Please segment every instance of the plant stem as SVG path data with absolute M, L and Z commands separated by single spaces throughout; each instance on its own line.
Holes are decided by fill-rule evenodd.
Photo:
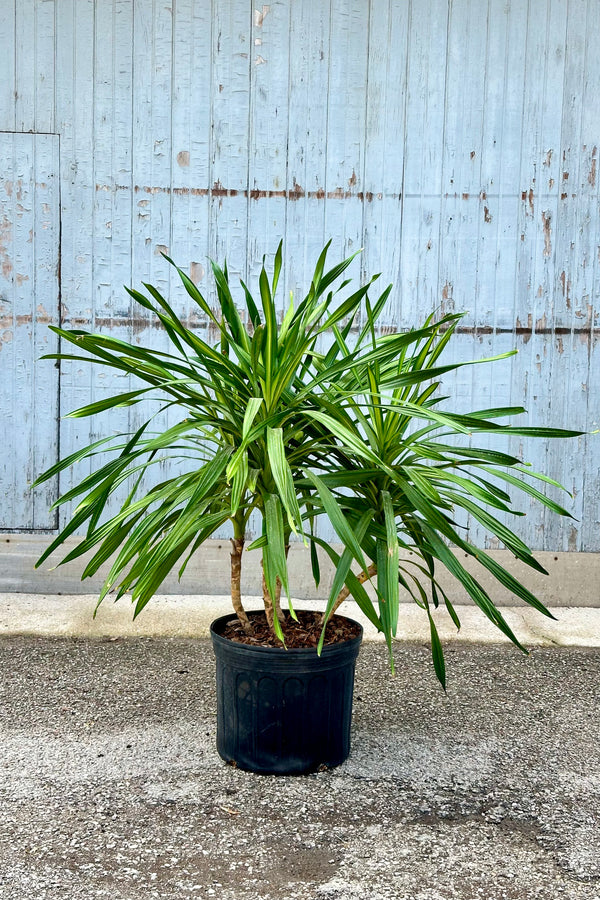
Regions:
M 235 537 L 231 541 L 232 546 L 231 559 L 231 596 L 233 607 L 245 633 L 251 636 L 254 632 L 252 626 L 244 609 L 241 598 L 241 569 L 242 553 L 244 545 L 244 538 Z
M 344 587 L 340 592 L 337 597 L 329 617 L 330 618 L 334 615 L 339 607 L 348 597 L 350 593 L 349 587 Z M 366 571 L 361 572 L 357 577 L 358 581 L 362 584 L 377 573 L 377 564 L 371 564 Z M 323 614 L 321 624 L 325 624 L 325 614 Z
M 267 622 L 271 632 L 274 633 L 274 614 L 273 603 L 269 592 L 267 586 L 264 571 L 264 567 L 261 559 L 262 575 L 262 584 L 263 600 Z

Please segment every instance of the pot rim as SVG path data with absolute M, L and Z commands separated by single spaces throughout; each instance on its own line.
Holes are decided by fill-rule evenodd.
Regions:
M 219 617 L 211 622 L 210 633 L 213 643 L 225 647 L 239 648 L 242 652 L 246 652 L 261 654 L 275 658 L 302 659 L 316 654 L 316 647 L 289 648 L 254 645 L 237 642 L 223 636 L 221 631 L 229 621 L 234 620 L 238 616 L 233 612 Z M 350 617 L 337 613 L 335 615 L 350 622 L 360 628 L 357 636 L 348 640 L 326 645 L 322 647 L 321 657 L 343 652 L 347 653 L 350 648 L 356 646 L 357 650 L 363 638 L 363 628 L 361 624 Z M 259 612 L 263 610 L 248 610 L 248 612 Z M 306 611 L 299 607 L 298 612 Z

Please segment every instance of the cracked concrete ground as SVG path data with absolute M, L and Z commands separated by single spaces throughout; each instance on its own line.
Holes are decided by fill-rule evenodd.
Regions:
M 587 648 L 538 648 L 527 658 L 510 647 L 454 644 L 447 649 L 448 697 L 435 682 L 427 648 L 419 644 L 398 645 L 396 679 L 389 679 L 384 646 L 365 643 L 358 660 L 352 756 L 341 768 L 299 778 L 259 777 L 228 767 L 216 756 L 214 666 L 211 647 L 205 639 L 161 638 L 94 640 L 10 636 L 0 639 L 0 722 L 2 746 L 0 792 L 0 896 L 3 900 L 99 898 L 126 900 L 213 897 L 234 900 L 522 900 L 598 900 L 600 896 L 600 652 Z

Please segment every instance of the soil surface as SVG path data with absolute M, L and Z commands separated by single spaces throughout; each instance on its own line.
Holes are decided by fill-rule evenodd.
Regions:
M 287 649 L 313 648 L 318 645 L 322 629 L 322 612 L 301 610 L 296 612 L 299 621 L 294 620 L 288 613 L 284 613 L 286 619 L 282 624 Z M 253 636 L 245 634 L 239 620 L 233 619 L 225 628 L 223 636 L 233 641 L 249 645 L 281 647 L 281 641 L 270 631 L 264 611 L 257 611 L 247 613 L 254 630 Z M 360 630 L 358 625 L 345 617 L 335 615 L 327 624 L 324 641 L 325 645 L 339 643 L 356 638 Z

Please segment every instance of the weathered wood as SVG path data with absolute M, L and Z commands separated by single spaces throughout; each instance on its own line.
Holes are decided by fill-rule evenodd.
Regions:
M 56 352 L 57 342 L 47 325 L 58 324 L 59 285 L 58 280 L 59 250 L 59 192 L 58 137 L 49 135 L 0 134 L 0 421 L 2 425 L 2 453 L 0 457 L 0 527 L 6 529 L 45 530 L 56 527 L 56 515 L 48 508 L 57 496 L 57 479 L 52 480 L 33 491 L 30 485 L 42 471 L 56 461 L 58 449 L 58 370 L 52 361 L 37 362 L 42 354 Z
M 0 33 L 6 37 L 0 62 L 0 132 L 56 132 L 60 137 L 62 321 L 160 345 L 164 339 L 149 315 L 131 304 L 120 285 L 150 280 L 166 291 L 185 321 L 202 330 L 206 325 L 159 253 L 166 248 L 214 300 L 208 258 L 227 259 L 233 282 L 240 276 L 255 284 L 263 253 L 271 260 L 281 236 L 286 242 L 278 310 L 307 289 L 314 260 L 324 241 L 333 237 L 332 259 L 365 247 L 351 274 L 382 272 L 381 284 L 395 282 L 383 324 L 407 328 L 420 323 L 433 309 L 468 311 L 450 358 L 465 358 L 520 347 L 519 357 L 490 369 L 463 370 L 448 381 L 463 409 L 511 402 L 528 406 L 531 421 L 597 429 L 599 421 L 597 328 L 600 299 L 600 114 L 600 61 L 594 42 L 600 29 L 598 0 L 484 0 L 368 0 L 284 0 L 262 5 L 239 0 L 181 0 L 160 4 L 152 0 L 47 0 L 0 3 Z M 577 443 L 516 442 L 537 468 L 547 469 L 575 491 L 573 526 L 531 507 L 524 534 L 537 547 L 600 550 L 598 467 L 594 437 Z M 110 428 L 115 432 L 137 426 L 153 409 L 146 403 L 94 420 L 63 420 L 59 428 L 62 454 Z M 60 374 L 62 412 L 112 392 L 119 379 L 99 369 L 64 365 Z M 6 512 L 12 527 L 36 527 L 24 512 Z M 481 527 L 467 522 L 479 543 L 488 540 Z M 16 390 L 13 368 L 5 391 Z M 67 489 L 73 477 L 66 472 L 60 484 Z M 59 240 L 51 230 L 39 240 Z

